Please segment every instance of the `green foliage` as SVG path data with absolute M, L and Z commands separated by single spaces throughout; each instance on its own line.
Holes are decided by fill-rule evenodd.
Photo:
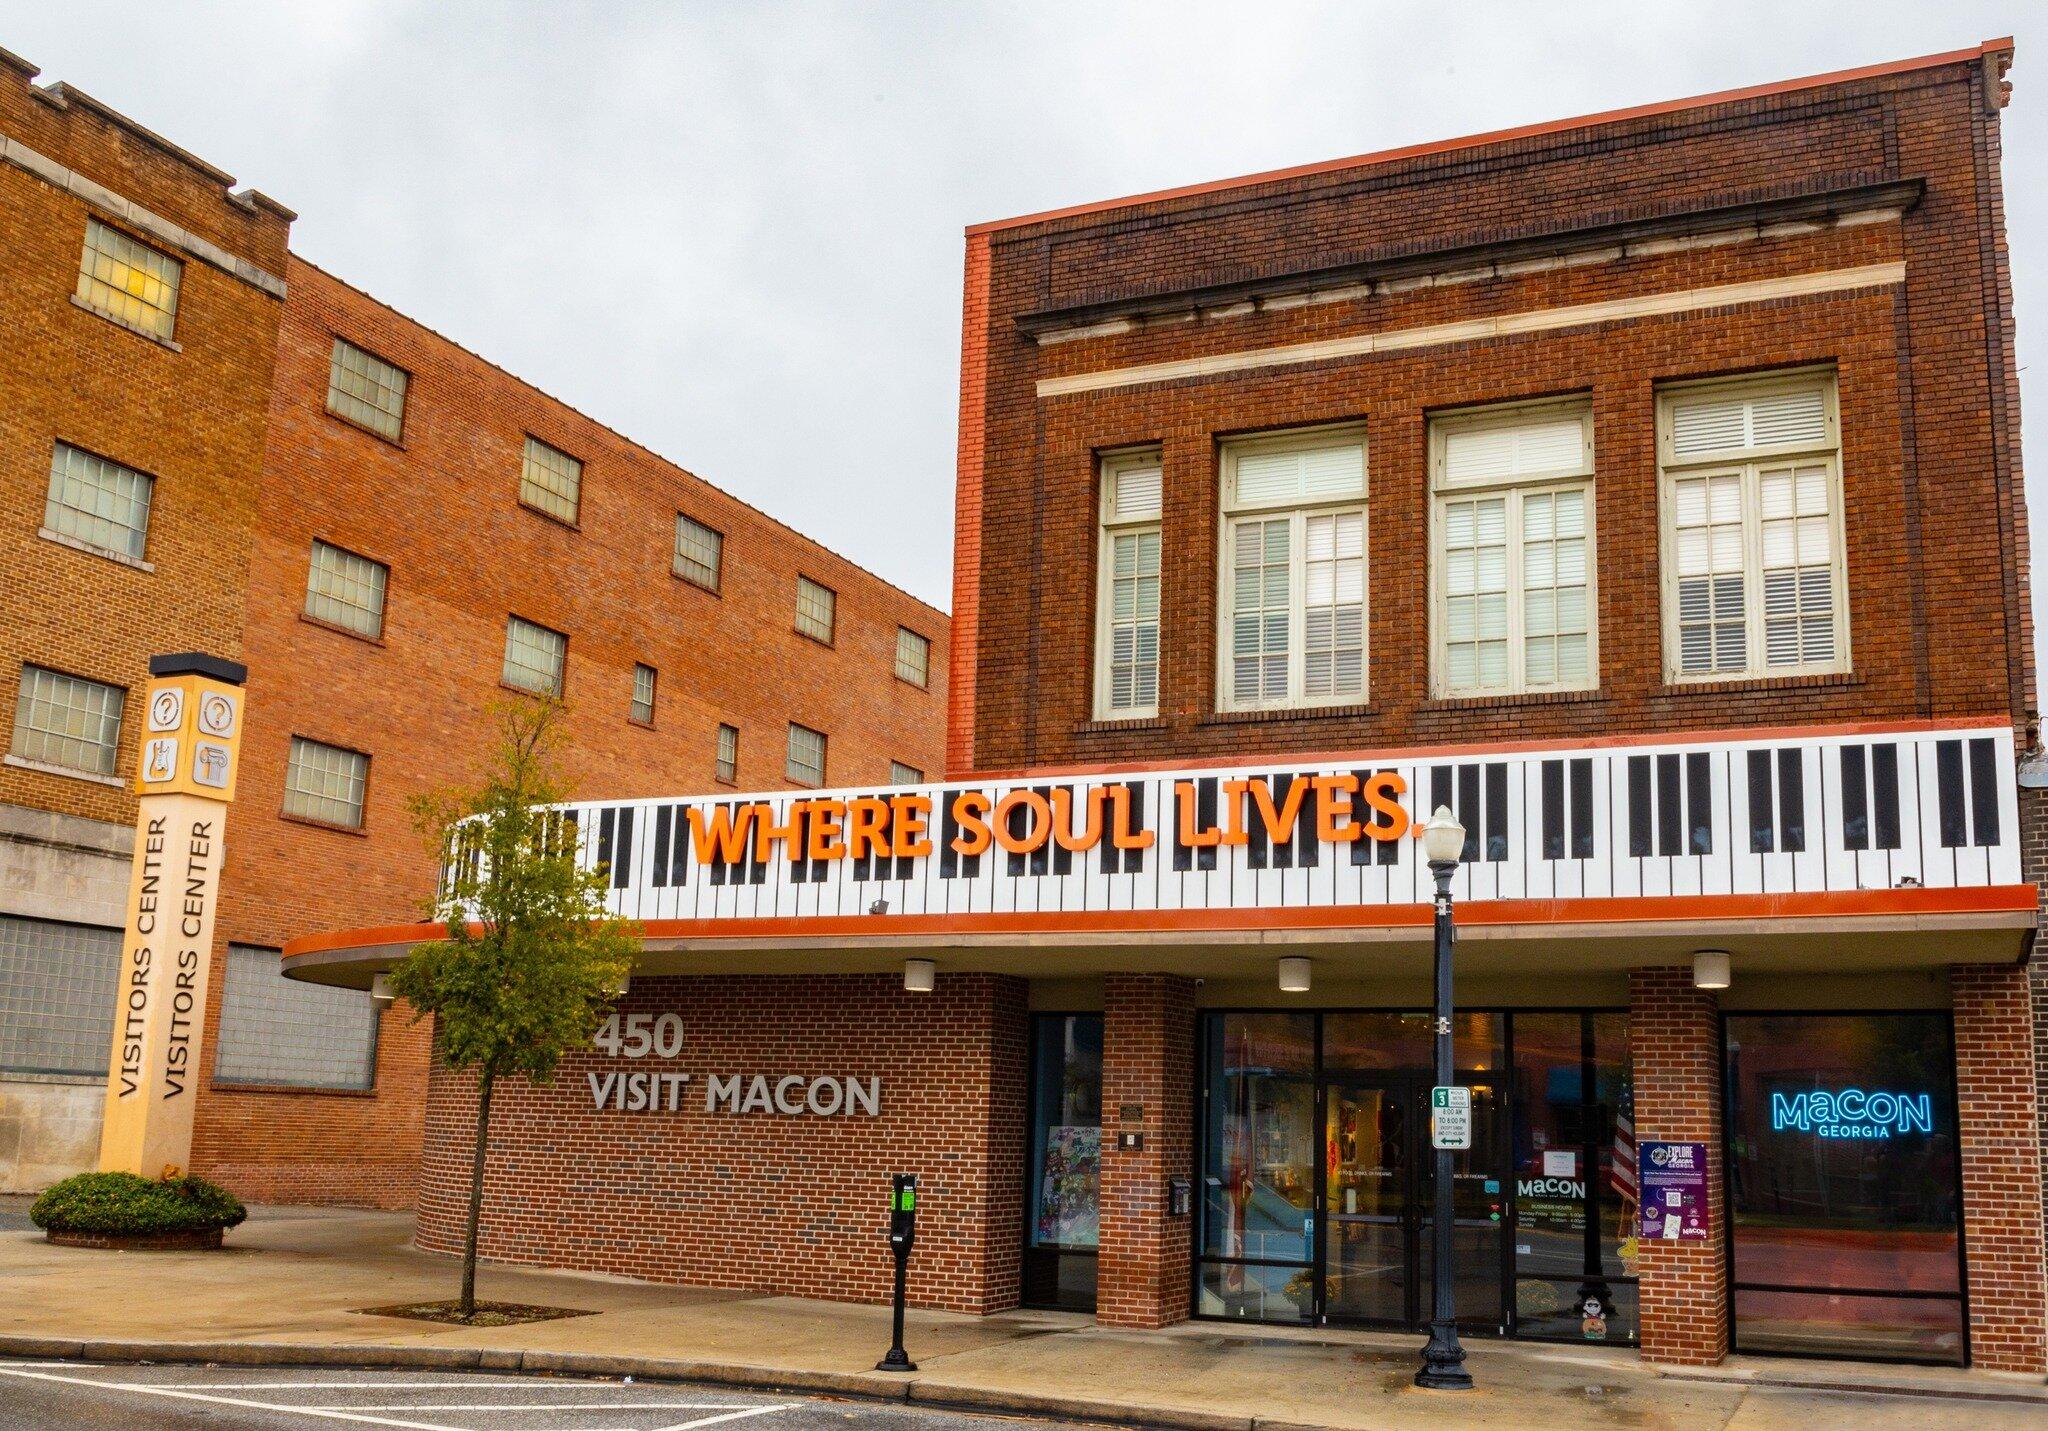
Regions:
M 498 708 L 499 738 L 475 786 L 414 801 L 415 820 L 438 851 L 453 851 L 452 873 L 432 907 L 432 917 L 447 927 L 447 939 L 419 946 L 391 974 L 391 986 L 420 1016 L 435 1015 L 441 1055 L 451 1068 L 475 1070 L 486 1079 L 511 1073 L 546 1082 L 564 1053 L 588 1046 L 638 947 L 639 927 L 606 909 L 607 872 L 578 868 L 574 837 L 543 808 L 569 798 L 558 770 L 564 708 L 554 701 L 518 699 Z
M 153 1181 L 126 1172 L 91 1172 L 73 1176 L 46 1189 L 30 1207 L 31 1222 L 47 1231 L 105 1234 L 148 1234 L 231 1228 L 243 1222 L 248 1214 L 242 1203 L 221 1187 L 193 1176 Z

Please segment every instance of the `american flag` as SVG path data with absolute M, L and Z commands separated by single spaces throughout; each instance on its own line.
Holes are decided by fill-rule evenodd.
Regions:
M 1638 1195 L 1637 1154 L 1633 1121 L 1633 1085 L 1623 1084 L 1615 1116 L 1615 1129 L 1609 1177 L 1612 1185 L 1626 1201 L 1633 1203 Z

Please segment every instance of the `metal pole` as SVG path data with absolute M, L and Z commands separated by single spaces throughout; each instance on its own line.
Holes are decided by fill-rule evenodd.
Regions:
M 1414 1383 L 1426 1389 L 1471 1390 L 1474 1381 L 1464 1367 L 1465 1354 L 1456 1331 L 1452 1263 L 1453 1206 L 1452 1151 L 1447 1148 L 1434 1149 L 1433 1273 L 1433 1311 L 1421 1366 Z M 1452 1026 L 1454 933 L 1450 884 L 1457 862 L 1430 862 L 1435 882 L 1435 1052 L 1437 1085 L 1449 1087 L 1454 1081 Z

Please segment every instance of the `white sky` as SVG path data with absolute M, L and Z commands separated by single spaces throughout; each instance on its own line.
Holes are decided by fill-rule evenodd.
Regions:
M 2037 415 L 2027 457 L 2035 512 L 2048 477 L 2048 404 L 2027 364 L 2048 324 L 2048 24 L 2035 50 L 2028 0 L 1861 0 L 1848 4 L 1750 0 L 1246 4 L 1040 0 L 871 4 L 615 0 L 68 0 L 11 7 L 0 24 L 3 45 L 298 210 L 297 252 L 932 602 L 948 607 L 962 235 L 966 223 L 1145 190 L 1971 45 L 2016 30 L 2015 100 L 2005 119 L 2005 178 L 2026 403 Z M 2037 527 L 2034 590 L 2043 593 L 2048 527 Z

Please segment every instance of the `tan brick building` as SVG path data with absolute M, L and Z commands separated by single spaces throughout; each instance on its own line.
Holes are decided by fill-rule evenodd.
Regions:
M 469 774 L 495 701 L 556 682 L 573 710 L 573 779 L 590 796 L 791 785 L 794 758 L 811 784 L 919 779 L 942 763 L 947 624 L 942 613 L 288 252 L 290 212 L 72 89 L 32 84 L 35 68 L 5 56 L 0 98 L 0 706 L 14 722 L 0 773 L 0 1187 L 35 1188 L 93 1161 L 133 818 L 134 712 L 123 709 L 152 652 L 200 649 L 247 663 L 251 704 L 239 795 L 229 828 L 194 1164 L 252 1198 L 409 1204 L 415 1191 L 427 1074 L 427 1029 L 365 997 L 278 980 L 276 950 L 294 933 L 417 914 L 433 879 L 406 799 Z

